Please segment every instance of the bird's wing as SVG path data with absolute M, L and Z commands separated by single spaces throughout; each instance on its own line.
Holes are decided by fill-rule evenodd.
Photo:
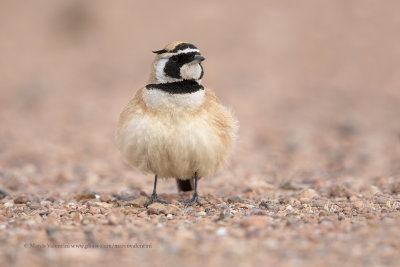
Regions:
M 223 139 L 229 139 L 233 141 L 236 137 L 239 125 L 237 120 L 234 115 L 231 109 L 226 107 L 221 104 L 218 98 L 212 90 L 205 88 L 206 92 L 206 100 L 204 104 L 205 110 L 210 114 L 211 122 L 215 128 L 219 133 Z
M 145 103 L 144 103 L 142 95 L 143 95 L 143 91 L 147 89 L 144 87 L 136 91 L 135 95 L 133 97 L 125 107 L 121 113 L 120 115 L 118 127 L 119 129 L 129 117 L 131 115 L 137 112 L 141 111 L 143 112 L 146 107 Z

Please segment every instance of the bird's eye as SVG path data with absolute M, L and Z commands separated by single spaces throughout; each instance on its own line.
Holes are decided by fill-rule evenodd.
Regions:
M 176 56 L 172 56 L 171 58 L 172 62 L 177 62 L 178 61 L 178 57 Z

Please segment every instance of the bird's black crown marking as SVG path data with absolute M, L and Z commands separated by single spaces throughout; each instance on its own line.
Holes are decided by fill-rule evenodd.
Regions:
M 183 80 L 183 81 L 167 83 L 155 84 L 150 84 L 146 85 L 147 90 L 157 89 L 173 94 L 178 94 L 193 93 L 200 90 L 204 90 L 204 87 L 194 80 Z
M 158 54 L 162 54 L 168 52 L 167 50 L 163 49 L 162 50 L 152 51 L 153 53 Z
M 188 43 L 182 43 L 178 45 L 174 48 L 175 49 L 169 51 L 165 49 L 164 49 L 153 51 L 152 52 L 156 54 L 171 53 L 175 53 L 179 51 L 179 50 L 183 50 L 189 48 L 194 49 L 198 49 L 197 47 L 192 44 Z
M 198 49 L 197 47 L 192 44 L 188 43 L 182 43 L 178 45 L 172 50 L 168 52 L 174 53 L 179 51 L 180 50 L 188 49 L 189 48 L 194 49 Z

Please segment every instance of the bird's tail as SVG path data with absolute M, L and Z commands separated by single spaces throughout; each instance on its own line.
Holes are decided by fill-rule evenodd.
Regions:
M 184 180 L 176 179 L 178 190 L 179 191 L 190 191 L 194 190 L 194 179 L 192 178 L 190 179 Z

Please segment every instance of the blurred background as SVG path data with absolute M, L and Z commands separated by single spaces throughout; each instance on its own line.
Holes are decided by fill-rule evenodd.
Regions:
M 400 31 L 399 0 L 327 1 L 314 0 L 302 1 L 110 1 L 101 0 L 39 1 L 23 1 L 1 0 L 0 6 L 0 187 L 12 193 L 55 194 L 66 195 L 87 190 L 112 193 L 139 188 L 149 193 L 154 179 L 124 164 L 114 143 L 114 132 L 120 112 L 137 89 L 146 85 L 153 56 L 152 52 L 175 40 L 194 43 L 206 58 L 203 84 L 216 92 L 222 102 L 233 109 L 240 122 L 240 139 L 229 169 L 200 185 L 200 194 L 226 196 L 249 184 L 261 182 L 287 188 L 294 184 L 309 184 L 323 196 L 333 195 L 328 186 L 337 183 L 346 183 L 355 190 L 370 185 L 377 185 L 381 190 L 400 193 L 400 188 L 385 187 L 400 179 Z M 171 180 L 159 184 L 160 193 L 176 193 L 175 182 Z
M 347 176 L 365 179 L 382 175 L 391 176 L 399 173 L 400 167 L 400 34 L 400 17 L 396 15 L 400 5 L 397 1 L 387 1 L 383 4 L 376 1 L 254 1 L 207 2 L 157 1 L 148 4 L 137 1 L 123 1 L 116 3 L 108 1 L 0 1 L 0 165 L 2 173 L 24 169 L 32 174 L 32 184 L 39 177 L 51 186 L 61 177 L 75 179 L 79 173 L 91 172 L 106 179 L 96 179 L 108 186 L 114 178 L 123 183 L 132 183 L 131 178 L 138 173 L 124 165 L 114 144 L 113 134 L 119 113 L 135 91 L 147 83 L 150 65 L 153 59 L 152 50 L 159 49 L 171 41 L 182 40 L 195 43 L 206 58 L 204 84 L 213 89 L 224 103 L 233 108 L 241 124 L 239 144 L 232 163 L 242 180 L 255 171 L 267 179 L 320 179 Z M 21 178 L 2 180 L 6 187 L 16 190 L 30 186 L 19 182 Z M 152 185 L 150 179 L 145 184 Z

